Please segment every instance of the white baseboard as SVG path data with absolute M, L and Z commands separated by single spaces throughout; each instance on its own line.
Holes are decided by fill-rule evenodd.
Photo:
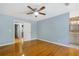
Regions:
M 0 45 L 0 47 L 13 44 L 15 43 L 13 42 L 9 43 Z
M 65 44 L 57 43 L 58 42 L 53 42 L 43 39 L 37 39 L 40 40 L 45 41 L 51 43 L 63 46 L 67 46 Z
M 26 41 L 36 40 L 38 38 L 31 38 L 33 39 L 23 40 Z
M 8 45 L 14 44 L 14 42 L 10 42 L 12 43 L 2 44 L 1 43 L 0 47 Z M 28 41 L 35 40 L 38 38 L 32 38 L 34 39 L 25 40 L 23 41 Z
M 35 40 L 39 40 L 51 43 L 62 46 L 73 48 L 75 48 L 79 49 L 79 46 L 74 45 L 70 44 L 64 44 L 56 42 L 52 42 L 44 39 L 38 38 L 32 38 L 34 39 L 25 40 L 23 41 L 28 41 Z M 14 44 L 14 42 L 9 43 L 0 45 L 0 47 L 3 46 Z
M 44 39 L 38 38 L 38 40 L 39 40 L 51 43 L 58 45 L 63 46 L 70 48 L 74 48 L 79 49 L 79 46 L 68 44 L 64 44 L 56 42 L 52 42 Z

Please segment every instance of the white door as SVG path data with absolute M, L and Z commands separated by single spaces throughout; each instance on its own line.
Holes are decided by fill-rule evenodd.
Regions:
M 24 41 L 31 40 L 31 23 L 24 23 Z

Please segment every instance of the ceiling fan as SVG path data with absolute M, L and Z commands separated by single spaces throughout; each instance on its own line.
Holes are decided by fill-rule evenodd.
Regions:
M 36 18 L 39 14 L 44 15 L 45 15 L 47 14 L 40 12 L 45 9 L 45 6 L 42 6 L 39 10 L 36 8 L 32 8 L 31 6 L 27 6 L 30 10 L 31 8 L 31 12 L 26 13 L 27 15 L 34 14 Z

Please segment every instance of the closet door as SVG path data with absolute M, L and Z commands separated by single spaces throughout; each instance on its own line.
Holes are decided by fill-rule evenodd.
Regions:
M 24 41 L 32 40 L 31 39 L 31 23 L 24 23 Z

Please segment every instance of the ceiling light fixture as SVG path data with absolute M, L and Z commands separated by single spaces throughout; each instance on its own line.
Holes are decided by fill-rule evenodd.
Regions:
M 38 12 L 34 12 L 35 17 L 36 17 L 40 14 Z
M 41 11 L 45 9 L 45 6 L 43 6 L 39 9 L 35 8 L 30 7 L 32 6 L 27 6 L 30 10 L 31 8 L 31 12 L 28 12 L 27 15 L 33 14 L 36 18 L 39 14 L 42 15 L 47 15 L 43 12 Z

